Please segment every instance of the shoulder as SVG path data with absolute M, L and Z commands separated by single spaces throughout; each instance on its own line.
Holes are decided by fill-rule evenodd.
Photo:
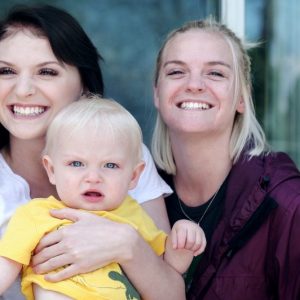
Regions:
M 274 152 L 269 154 L 266 158 L 266 172 L 270 179 L 270 183 L 269 192 L 270 196 L 275 199 L 279 206 L 279 211 L 282 211 L 286 215 L 294 215 L 295 213 L 300 214 L 300 174 L 299 170 L 294 162 L 286 153 L 280 152 Z
M 244 154 L 232 168 L 229 178 L 229 187 L 236 195 L 237 191 L 245 195 L 254 195 L 256 200 L 258 194 L 267 195 L 275 199 L 281 208 L 287 208 L 295 205 L 299 205 L 300 197 L 300 173 L 297 167 L 291 158 L 286 153 L 280 152 L 270 152 L 263 155 L 250 157 Z
M 20 206 L 19 209 L 20 210 L 28 211 L 32 213 L 35 212 L 42 212 L 46 211 L 48 215 L 49 209 L 58 209 L 63 208 L 65 207 L 62 202 L 56 199 L 52 196 L 51 196 L 47 198 L 35 198 L 31 200 L 27 203 L 23 205 Z
M 282 180 L 283 178 L 300 177 L 299 171 L 297 167 L 291 158 L 286 153 L 282 152 L 269 152 L 263 154 L 259 156 L 253 156 L 251 157 L 245 154 L 240 157 L 237 163 L 233 166 L 232 171 L 233 174 L 237 174 L 237 176 L 258 176 L 262 175 L 272 177 L 272 180 Z

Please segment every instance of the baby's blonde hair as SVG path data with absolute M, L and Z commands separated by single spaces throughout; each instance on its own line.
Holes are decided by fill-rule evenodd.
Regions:
M 43 153 L 51 155 L 55 150 L 55 146 L 59 143 L 60 138 L 68 139 L 75 135 L 79 130 L 86 129 L 86 135 L 95 135 L 95 138 L 101 139 L 102 134 L 109 138 L 123 141 L 130 144 L 131 149 L 131 153 L 134 161 L 139 162 L 142 157 L 142 132 L 140 127 L 135 118 L 122 106 L 112 99 L 105 99 L 95 95 L 83 96 L 83 97 L 62 109 L 55 117 L 48 128 L 46 138 L 46 144 Z

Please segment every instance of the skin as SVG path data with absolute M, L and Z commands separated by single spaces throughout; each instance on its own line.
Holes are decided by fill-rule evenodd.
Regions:
M 45 141 L 45 133 L 49 123 L 61 108 L 78 99 L 84 89 L 77 68 L 58 62 L 47 40 L 33 35 L 28 31 L 21 31 L 0 41 L 0 120 L 10 132 L 10 146 L 0 151 L 13 171 L 23 177 L 29 184 L 32 198 L 51 195 L 58 196 L 54 187 L 49 181 L 46 173 L 41 163 L 40 157 Z M 37 249 L 37 255 L 33 258 L 32 263 L 36 271 L 41 273 L 48 272 L 60 266 L 70 265 L 65 269 L 49 279 L 58 281 L 77 274 L 94 270 L 114 261 L 120 264 L 130 279 L 145 299 L 184 299 L 184 288 L 183 281 L 179 274 L 155 255 L 148 245 L 130 225 L 115 223 L 89 214 L 81 211 L 67 209 L 50 213 L 54 216 L 60 218 L 67 218 L 75 222 L 66 230 L 59 230 L 54 234 L 45 235 Z M 155 199 L 152 206 L 148 202 L 149 213 L 156 213 L 154 219 L 158 222 L 158 226 L 168 229 L 165 208 L 162 199 Z M 22 113 L 21 107 L 35 107 L 39 113 L 35 115 L 18 116 L 12 112 L 12 105 L 16 105 L 18 111 Z M 85 237 L 85 243 L 81 243 L 81 237 Z M 140 265 L 148 265 L 141 271 Z M 170 290 L 166 297 L 165 290 Z M 158 288 L 152 290 L 153 285 Z M 175 288 L 169 289 L 170 285 Z
M 229 142 L 234 119 L 236 112 L 243 113 L 244 109 L 244 101 L 240 98 L 235 108 L 234 104 L 234 81 L 233 60 L 230 48 L 226 41 L 219 35 L 198 29 L 193 29 L 184 33 L 178 34 L 168 42 L 162 56 L 162 63 L 157 84 L 154 89 L 154 101 L 155 105 L 169 129 L 173 153 L 177 168 L 177 172 L 174 178 L 176 190 L 180 198 L 188 206 L 198 206 L 206 202 L 218 189 L 231 169 L 232 163 L 229 154 Z
M 30 33 L 21 31 L 5 39 L 0 42 L 0 118 L 1 122 L 10 133 L 10 149 L 3 150 L 3 155 L 14 172 L 20 175 L 28 181 L 31 189 L 31 196 L 36 197 L 46 195 L 53 193 L 56 195 L 54 187 L 50 184 L 40 161 L 40 154 L 44 146 L 44 139 L 46 130 L 55 115 L 59 111 L 65 106 L 74 101 L 79 97 L 83 89 L 78 70 L 74 67 L 59 63 L 51 50 L 49 43 L 46 39 L 37 38 Z M 26 109 L 33 109 L 41 113 L 25 115 Z M 29 165 L 31 166 L 31 173 L 26 172 Z M 24 114 L 14 113 L 14 109 Z M 25 166 L 22 161 L 28 161 Z
M 66 132 L 61 131 L 57 139 L 57 143 L 48 155 L 43 156 L 43 162 L 47 172 L 50 182 L 55 185 L 60 199 L 70 208 L 89 210 L 102 210 L 109 211 L 115 209 L 120 206 L 127 194 L 129 189 L 134 188 L 144 167 L 143 161 L 138 162 L 135 158 L 130 159 L 134 150 L 125 139 L 117 135 L 113 138 L 108 132 L 101 132 L 101 139 L 97 138 L 100 133 L 92 134 L 86 134 L 93 132 L 93 125 L 91 124 L 83 129 L 79 130 L 69 138 L 65 139 Z

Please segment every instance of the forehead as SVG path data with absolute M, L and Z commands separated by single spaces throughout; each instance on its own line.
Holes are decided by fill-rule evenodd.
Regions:
M 196 59 L 197 60 L 202 61 L 204 60 L 213 61 L 223 61 L 231 66 L 233 61 L 231 48 L 228 43 L 222 35 L 218 33 L 205 31 L 201 29 L 191 29 L 187 31 L 182 33 L 178 33 L 172 38 L 168 41 L 163 51 L 162 57 L 162 61 L 165 62 L 169 60 L 181 60 L 186 61 L 193 60 L 194 63 Z
M 59 140 L 60 144 L 65 143 L 69 145 L 71 143 L 75 145 L 81 145 L 88 148 L 93 149 L 95 151 L 105 145 L 105 146 L 113 148 L 122 148 L 122 146 L 128 139 L 117 130 L 114 129 L 110 126 L 101 126 L 101 122 L 96 122 L 90 121 L 90 122 L 82 124 L 75 125 L 69 124 L 67 126 L 63 125 L 57 128 L 58 132 L 55 132 L 54 140 Z M 98 145 L 94 147 L 94 148 L 90 145 Z
M 132 145 L 126 137 L 122 135 L 115 131 L 107 129 L 105 130 L 101 130 L 89 124 L 83 128 L 76 128 L 75 130 L 64 128 L 54 137 L 54 149 L 58 149 L 61 154 L 65 153 L 74 152 L 84 155 L 88 154 L 93 155 L 98 158 L 104 156 L 104 157 L 117 154 L 119 157 L 121 153 L 129 159 L 133 152 Z
M 25 52 L 27 56 L 29 52 L 33 54 L 25 58 L 28 59 L 32 58 L 36 59 L 40 56 L 47 56 L 52 59 L 55 57 L 49 42 L 47 38 L 40 36 L 38 36 L 29 30 L 25 29 L 23 30 L 19 30 L 9 35 L 0 41 L 0 52 L 1 56 L 5 55 L 6 56 L 15 55 L 24 56 Z

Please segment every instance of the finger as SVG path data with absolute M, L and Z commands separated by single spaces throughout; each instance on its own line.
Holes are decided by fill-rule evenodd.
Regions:
M 63 254 L 66 250 L 61 243 L 55 243 L 57 244 L 50 245 L 46 247 L 45 247 L 38 252 L 33 255 L 31 259 L 31 262 L 32 266 L 35 266 L 39 264 L 43 263 L 48 260 L 55 257 Z
M 62 237 L 62 234 L 60 230 L 56 230 L 45 235 L 40 241 L 38 245 L 35 249 L 34 253 L 36 254 L 40 252 L 44 249 L 52 245 L 54 245 L 60 242 Z
M 62 208 L 64 209 L 59 209 L 51 210 L 50 212 L 51 216 L 52 216 L 59 219 L 66 219 L 76 222 L 82 218 L 84 217 L 85 212 L 76 209 L 68 208 Z
M 196 240 L 195 247 L 197 244 L 198 248 L 197 246 L 198 249 L 195 249 L 194 254 L 194 256 L 197 256 L 203 252 L 204 252 L 204 251 L 206 247 L 206 242 L 207 244 L 206 240 L 205 235 L 204 233 L 201 234 L 196 236 Z
M 187 235 L 187 232 L 185 228 L 179 228 L 177 231 L 177 248 L 180 249 L 184 249 L 185 247 Z
M 72 261 L 71 257 L 65 254 L 63 254 L 58 256 L 57 256 L 50 259 L 44 262 L 33 267 L 34 272 L 38 274 L 42 274 L 50 272 L 55 270 L 61 267 L 63 267 L 67 265 L 72 263 Z
M 176 228 L 173 228 L 171 232 L 171 237 L 172 245 L 173 249 L 177 249 L 178 245 L 177 235 L 177 231 Z
M 75 223 L 75 222 L 84 221 L 84 220 L 89 221 L 94 221 L 99 222 L 99 220 L 106 220 L 106 222 L 113 222 L 111 221 L 110 221 L 106 218 L 101 217 L 89 212 L 81 210 L 69 208 L 65 208 L 61 209 L 56 209 L 50 210 L 50 213 L 53 217 L 61 219 L 66 219 L 71 221 Z
M 183 247 L 187 250 L 192 250 L 195 245 L 196 239 L 196 231 L 194 230 L 187 230 L 186 236 L 186 240 L 185 247 Z
M 80 273 L 80 271 L 76 265 L 72 265 L 74 264 L 70 265 L 57 272 L 53 273 L 47 274 L 44 276 L 45 280 L 52 282 L 57 282 L 71 277 Z

